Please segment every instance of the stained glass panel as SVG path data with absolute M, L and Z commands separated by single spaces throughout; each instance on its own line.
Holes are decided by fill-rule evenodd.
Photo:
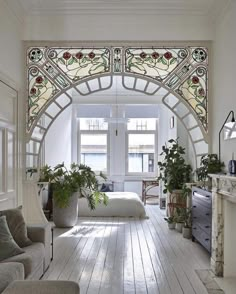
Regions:
M 51 48 L 48 52 L 48 58 L 71 80 L 75 82 L 84 78 L 99 74 L 106 73 L 111 71 L 110 64 L 110 50 L 106 48 L 96 49 L 87 48 L 89 49 L 74 48 L 72 49 L 65 48 Z
M 207 76 L 208 62 L 208 52 L 206 47 L 185 47 L 181 48 L 169 47 L 124 47 L 94 48 L 44 47 L 30 47 L 27 51 L 28 79 L 28 106 L 27 129 L 29 132 L 40 112 L 52 99 L 64 93 L 75 84 L 76 85 L 83 79 L 104 74 L 129 74 L 140 75 L 140 81 L 144 77 L 148 77 L 162 84 L 163 88 L 179 95 L 187 102 L 196 114 L 203 127 L 207 132 L 207 110 L 208 80 Z
M 28 71 L 29 92 L 28 103 L 28 120 L 27 125 L 28 123 L 28 128 L 29 130 L 34 121 L 37 117 L 40 111 L 46 102 L 47 102 L 59 92 L 59 90 L 57 86 L 50 80 L 49 80 L 47 76 L 36 67 L 31 67 Z
M 178 94 L 184 98 L 195 112 L 202 124 L 205 130 L 207 130 L 207 69 L 204 67 L 198 67 L 178 88 L 176 91 Z
M 163 81 L 175 68 L 187 58 L 189 54 L 188 50 L 182 48 L 176 49 L 178 48 L 167 48 L 169 49 L 161 48 L 129 48 L 125 50 L 125 69 L 127 72 L 134 73 L 150 77 L 154 79 L 159 81 Z

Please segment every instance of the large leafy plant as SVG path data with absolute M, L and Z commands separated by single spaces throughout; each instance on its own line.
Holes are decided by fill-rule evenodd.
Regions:
M 219 161 L 217 154 L 206 154 L 201 157 L 200 166 L 200 167 L 196 169 L 196 172 L 198 180 L 201 181 L 205 182 L 207 180 L 209 172 L 210 173 L 217 173 L 222 172 L 223 166 L 224 168 L 224 163 Z
M 98 203 L 104 203 L 106 206 L 108 202 L 108 198 L 105 193 L 98 191 L 98 184 L 95 172 L 89 167 L 85 165 L 72 163 L 69 170 L 63 163 L 51 168 L 50 166 L 46 165 L 40 169 L 40 177 L 39 181 L 44 182 L 48 182 L 53 185 L 53 198 L 57 206 L 62 208 L 68 206 L 69 200 L 73 193 L 79 192 L 80 197 L 84 197 L 88 200 L 88 204 L 91 209 L 95 209 Z M 99 175 L 103 177 L 102 173 Z
M 163 156 L 163 160 L 158 162 L 159 170 L 159 175 L 158 180 L 162 180 L 164 183 L 164 188 L 163 193 L 171 192 L 172 194 L 173 190 L 182 189 L 184 184 L 190 181 L 191 166 L 185 162 L 184 156 L 185 154 L 185 148 L 179 145 L 178 140 L 172 139 L 168 141 L 169 146 L 166 145 L 162 146 L 162 153 L 159 155 Z

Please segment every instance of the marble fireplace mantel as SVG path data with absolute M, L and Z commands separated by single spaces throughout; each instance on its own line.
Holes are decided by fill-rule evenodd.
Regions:
M 236 266 L 234 261 L 234 255 L 229 258 L 227 257 L 231 254 L 228 249 L 229 246 L 226 246 L 225 241 L 225 236 L 226 226 L 229 222 L 227 213 L 225 213 L 227 204 L 229 204 L 236 209 L 236 176 L 227 175 L 219 174 L 208 174 L 212 179 L 212 237 L 211 268 L 216 276 L 225 276 L 225 274 L 232 276 L 236 276 Z

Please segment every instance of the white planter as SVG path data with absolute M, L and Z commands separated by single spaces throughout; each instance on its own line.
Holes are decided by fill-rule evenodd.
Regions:
M 182 223 L 176 223 L 176 230 L 181 233 L 182 233 L 182 231 L 184 224 Z
M 191 228 L 189 228 L 183 227 L 182 234 L 183 232 L 183 237 L 189 239 L 190 239 L 192 234 L 191 233 Z
M 59 208 L 59 207 L 55 205 L 55 201 L 53 201 L 53 223 L 54 221 L 56 227 L 62 227 L 60 228 L 67 227 L 72 227 L 77 223 L 78 213 L 78 193 L 76 192 L 75 194 L 74 192 L 70 198 L 68 206 L 64 208 Z
M 175 229 L 176 224 L 174 223 L 168 223 L 168 228 L 171 229 Z

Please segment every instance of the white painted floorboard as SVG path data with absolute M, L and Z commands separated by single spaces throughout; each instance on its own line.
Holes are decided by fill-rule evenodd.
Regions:
M 151 294 L 207 294 L 206 290 L 196 273 L 194 269 L 210 269 L 210 258 L 208 254 L 199 244 L 183 238 L 181 234 L 174 230 L 169 230 L 164 219 L 164 215 L 157 205 L 147 205 L 146 209 L 149 219 L 126 218 L 79 218 L 76 227 L 69 229 L 54 229 L 54 258 L 48 270 L 43 277 L 44 280 L 73 280 L 79 283 L 82 294 L 120 294 L 124 293 Z

